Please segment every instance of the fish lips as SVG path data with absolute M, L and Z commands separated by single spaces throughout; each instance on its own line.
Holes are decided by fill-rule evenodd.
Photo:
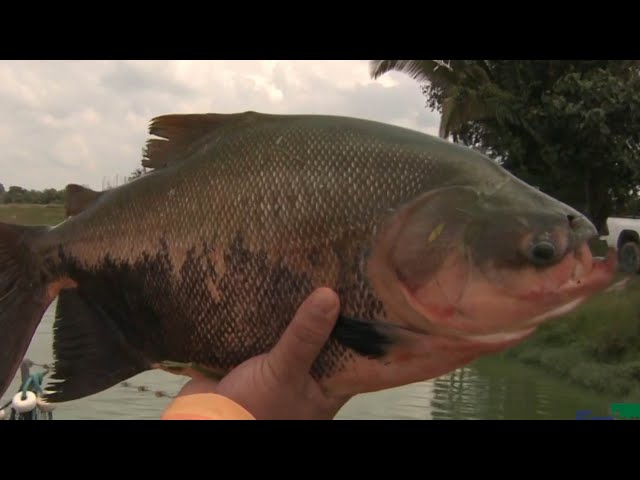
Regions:
M 502 305 L 516 305 L 512 322 L 507 321 L 483 328 L 477 328 L 483 323 L 482 319 L 491 317 L 491 308 L 471 313 L 460 310 L 460 305 L 454 304 L 436 308 L 427 303 L 437 292 L 427 290 L 420 296 L 405 286 L 401 287 L 407 302 L 423 319 L 422 327 L 414 323 L 413 327 L 421 330 L 426 334 L 450 337 L 474 343 L 491 344 L 497 348 L 505 348 L 512 344 L 517 343 L 532 334 L 540 324 L 571 312 L 592 295 L 604 290 L 611 282 L 616 271 L 617 264 L 615 251 L 611 249 L 605 259 L 594 259 L 587 245 L 583 243 L 580 248 L 568 253 L 561 262 L 550 270 L 556 277 L 557 285 L 540 284 L 524 292 L 511 293 L 506 290 L 492 290 L 492 294 L 504 296 L 493 304 L 497 309 Z M 503 300 L 511 303 L 504 304 Z
M 610 249 L 604 258 L 594 259 L 591 254 L 587 245 L 583 243 L 581 247 L 576 250 L 574 254 L 576 260 L 571 275 L 557 290 L 544 292 L 536 291 L 521 296 L 522 301 L 541 302 L 550 305 L 549 310 L 513 327 L 504 328 L 494 332 L 479 334 L 470 334 L 463 332 L 442 332 L 446 335 L 451 335 L 475 342 L 497 344 L 506 344 L 518 343 L 535 332 L 538 326 L 548 321 L 568 314 L 578 307 L 591 296 L 606 289 L 611 283 L 617 269 L 617 257 L 615 249 Z M 550 306 L 555 304 L 560 305 L 554 308 Z

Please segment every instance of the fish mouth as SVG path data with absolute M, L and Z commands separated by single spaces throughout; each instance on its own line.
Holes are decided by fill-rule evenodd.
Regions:
M 588 247 L 584 245 L 573 252 L 572 259 L 575 263 L 568 279 L 553 292 L 545 291 L 535 291 L 522 296 L 522 300 L 533 301 L 542 301 L 551 305 L 560 303 L 560 305 L 510 328 L 505 328 L 495 332 L 476 334 L 468 334 L 462 333 L 453 335 L 470 341 L 482 343 L 509 343 L 518 342 L 535 332 L 538 326 L 552 319 L 566 315 L 572 312 L 596 292 L 603 291 L 610 284 L 617 267 L 617 257 L 614 249 L 609 249 L 607 256 L 599 259 L 594 259 Z M 563 297 L 567 298 L 565 302 L 561 301 Z
M 570 279 L 560 288 L 564 290 L 568 290 L 582 287 L 586 289 L 597 289 L 610 282 L 617 268 L 617 256 L 615 248 L 609 248 L 607 255 L 603 258 L 594 258 L 588 245 L 585 243 L 579 248 L 574 251 L 575 265 Z
M 579 304 L 583 298 L 604 289 L 610 284 L 617 269 L 617 257 L 615 249 L 610 248 L 605 258 L 594 258 L 587 244 L 583 244 L 564 260 L 560 270 L 564 272 L 560 277 L 557 285 L 551 288 L 546 286 L 518 295 L 519 299 L 527 301 L 541 301 L 549 305 L 567 303 L 556 310 L 566 309 L 571 304 Z M 539 319 L 543 320 L 552 315 L 554 310 L 530 320 L 531 323 L 536 323 Z M 566 298 L 567 302 L 563 302 Z
M 489 346 L 507 346 L 518 342 L 530 335 L 543 323 L 571 312 L 594 294 L 605 290 L 612 280 L 616 270 L 616 256 L 613 248 L 605 259 L 594 259 L 588 246 L 584 244 L 569 253 L 559 264 L 545 270 L 531 269 L 520 278 L 516 277 L 519 285 L 514 286 L 508 282 L 504 284 L 493 284 L 489 278 L 478 276 L 475 282 L 467 282 L 461 293 L 460 300 L 438 307 L 428 302 L 439 294 L 438 288 L 428 287 L 416 294 L 403 286 L 403 292 L 408 302 L 429 323 L 418 328 L 427 330 L 429 334 Z

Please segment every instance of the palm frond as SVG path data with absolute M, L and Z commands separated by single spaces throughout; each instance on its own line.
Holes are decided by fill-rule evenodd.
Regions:
M 490 102 L 483 101 L 475 92 L 470 92 L 462 98 L 452 96 L 445 99 L 442 105 L 442 113 L 439 131 L 439 136 L 446 139 L 451 133 L 456 131 L 468 123 L 485 119 L 494 116 L 493 107 Z
M 370 62 L 370 75 L 374 80 L 391 71 L 395 71 L 407 74 L 413 79 L 422 82 L 429 82 L 437 87 L 446 88 L 455 83 L 461 71 L 458 65 L 459 61 L 430 60 L 374 60 Z
M 370 73 L 372 78 L 376 79 L 388 72 L 393 71 L 405 73 L 415 80 L 428 82 L 433 86 L 440 89 L 443 98 L 441 106 L 442 115 L 439 130 L 439 137 L 446 138 L 453 133 L 457 133 L 466 124 L 493 118 L 499 122 L 516 124 L 520 121 L 519 116 L 511 107 L 514 103 L 511 98 L 506 98 L 504 91 L 494 84 L 490 67 L 487 60 L 375 60 L 370 62 Z

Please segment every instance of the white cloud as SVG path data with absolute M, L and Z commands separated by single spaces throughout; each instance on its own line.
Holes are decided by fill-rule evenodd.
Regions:
M 346 115 L 377 120 L 436 134 L 439 117 L 427 109 L 419 84 L 402 74 L 388 74 L 375 81 L 370 78 L 367 61 L 1 61 L 0 67 L 0 183 L 39 189 L 50 187 L 62 188 L 69 183 L 81 183 L 100 190 L 104 180 L 127 175 L 139 166 L 141 150 L 146 140 L 149 121 L 155 116 L 170 113 L 219 112 L 227 113 L 251 110 L 269 113 L 308 113 Z

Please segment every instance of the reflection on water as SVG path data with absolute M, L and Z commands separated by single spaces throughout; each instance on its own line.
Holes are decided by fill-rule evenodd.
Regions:
M 377 393 L 362 395 L 351 400 L 338 415 L 338 419 L 426 419 L 445 420 L 449 419 L 478 420 L 570 420 L 575 418 L 578 410 L 590 410 L 595 414 L 608 415 L 610 404 L 618 400 L 597 394 L 549 376 L 537 370 L 519 364 L 492 358 L 487 358 L 437 379 Z
M 574 419 L 578 410 L 590 410 L 595 414 L 608 415 L 609 404 L 620 400 L 596 394 L 519 364 L 494 358 L 488 358 L 434 380 L 354 397 L 339 413 L 336 419 L 409 419 L 420 420 L 443 419 Z M 54 419 L 157 419 L 170 399 L 155 396 L 151 393 L 118 385 L 106 391 L 88 398 L 59 405 L 54 413 Z M 55 302 L 47 312 L 36 333 L 26 356 L 38 363 L 49 363 L 52 358 L 52 326 Z M 174 395 L 185 382 L 186 378 L 158 371 L 142 373 L 130 380 L 133 385 L 143 385 L 151 390 L 161 390 Z M 18 389 L 19 374 L 3 399 L 3 403 Z
M 415 384 L 358 396 L 349 401 L 337 415 L 336 419 L 387 419 L 410 420 L 429 420 L 433 419 L 431 404 L 434 386 L 432 382 L 423 382 Z

